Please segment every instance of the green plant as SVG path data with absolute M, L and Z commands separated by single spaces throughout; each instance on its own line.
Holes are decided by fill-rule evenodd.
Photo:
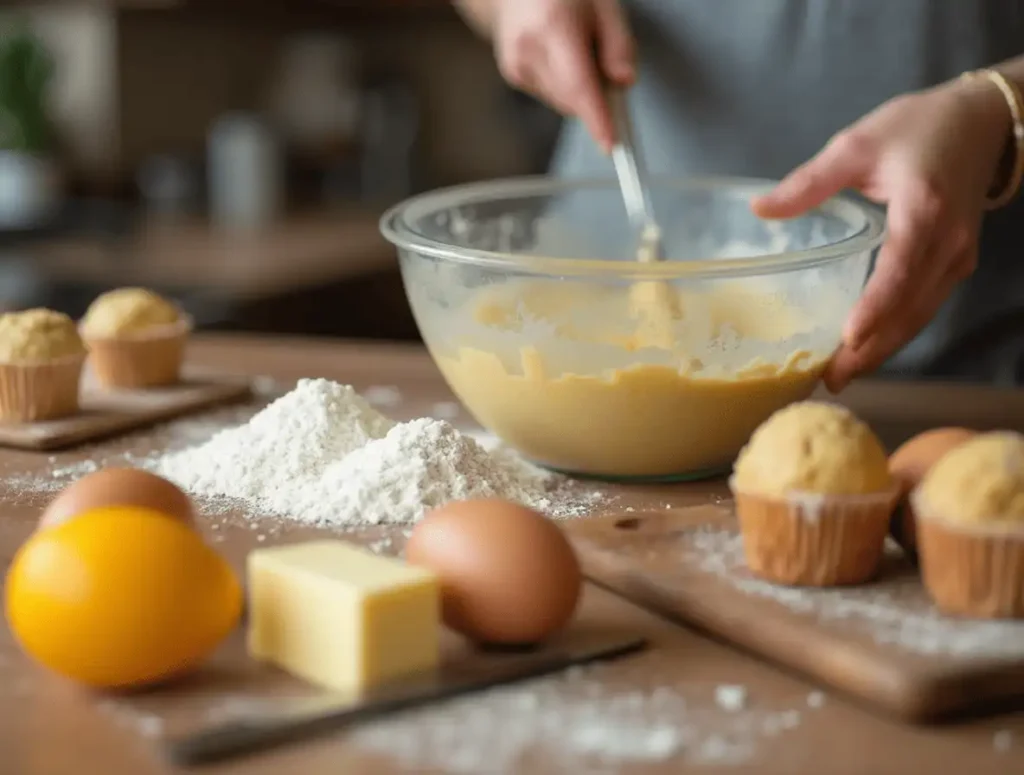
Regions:
M 52 132 L 47 102 L 48 88 L 55 70 L 53 59 L 45 45 L 26 25 L 16 25 L 0 31 L 0 149 L 28 153 L 44 153 L 50 149 Z

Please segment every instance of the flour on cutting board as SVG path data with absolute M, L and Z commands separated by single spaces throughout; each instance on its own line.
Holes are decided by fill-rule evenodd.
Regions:
M 1024 658 L 1024 622 L 959 620 L 941 615 L 930 602 L 917 575 L 889 579 L 858 588 L 817 590 L 778 586 L 753 578 L 745 568 L 741 537 L 734 531 L 704 528 L 691 531 L 684 539 L 684 554 L 704 571 L 716 575 L 744 593 L 774 601 L 797 613 L 813 617 L 822 622 L 842 622 L 868 634 L 875 642 L 922 655 L 986 658 Z
M 345 740 L 357 749 L 389 758 L 404 767 L 470 775 L 480 775 L 522 771 L 529 757 L 540 755 L 553 764 L 554 771 L 574 774 L 669 761 L 722 766 L 743 764 L 756 757 L 760 748 L 795 732 L 811 710 L 781 704 L 765 705 L 753 696 L 741 708 L 721 709 L 715 701 L 715 687 L 676 682 L 672 673 L 680 663 L 653 655 L 635 668 L 625 663 L 574 668 L 557 677 L 530 681 L 424 707 L 352 728 Z M 175 720 L 149 711 L 145 699 L 106 701 L 100 706 L 119 722 L 150 738 L 174 732 Z M 214 698 L 202 707 L 190 704 L 188 715 L 211 725 L 262 712 L 272 712 L 275 705 L 264 698 L 236 696 Z M 611 688 L 613 683 L 630 689 Z

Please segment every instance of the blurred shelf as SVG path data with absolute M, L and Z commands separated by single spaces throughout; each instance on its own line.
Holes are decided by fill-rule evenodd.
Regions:
M 288 216 L 253 233 L 233 234 L 215 230 L 203 221 L 148 222 L 126 238 L 115 240 L 99 237 L 54 238 L 28 246 L 22 251 L 49 281 L 61 283 L 85 283 L 114 286 L 133 285 L 208 292 L 239 301 L 264 298 L 369 275 L 397 266 L 394 249 L 379 235 L 377 211 L 348 208 Z
M 452 0 L 8 0 L 4 5 L 12 6 L 49 4 L 54 5 L 86 5 L 112 8 L 129 11 L 157 10 L 162 11 L 186 10 L 191 11 L 233 11 L 242 12 L 263 11 L 296 12 L 325 11 L 338 14 L 359 16 L 429 11 L 452 11 Z
M 458 15 L 451 0 L 5 0 L 0 0 L 0 5 L 7 7 L 30 6 L 49 6 L 53 8 L 88 7 L 120 17 L 164 14 L 230 26 L 248 26 L 296 28 L 348 26 L 391 24 L 412 24 L 439 19 L 454 20 Z

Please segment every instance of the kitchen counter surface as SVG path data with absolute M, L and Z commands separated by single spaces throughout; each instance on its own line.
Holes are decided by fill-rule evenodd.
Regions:
M 431 772 L 702 773 L 853 775 L 951 771 L 987 775 L 1024 771 L 1024 713 L 1005 714 L 935 727 L 909 727 L 885 719 L 754 658 L 651 615 L 595 586 L 587 587 L 583 613 L 588 620 L 648 635 L 653 646 L 647 652 L 596 668 L 593 673 L 559 677 L 425 709 L 369 727 L 201 770 L 228 775 Z M 0 771 L 7 775 L 162 775 L 176 771 L 156 753 L 151 725 L 136 710 L 156 697 L 119 699 L 90 696 L 27 664 L 4 627 L 0 632 Z M 301 376 L 326 376 L 390 398 L 383 410 L 401 420 L 452 409 L 452 397 L 423 349 L 417 347 L 233 336 L 197 337 L 190 354 L 191 361 L 220 369 L 275 378 L 284 389 Z M 95 461 L 128 451 L 145 455 L 171 444 L 194 443 L 225 424 L 242 421 L 259 403 L 250 408 L 227 409 L 100 445 L 50 456 L 0 451 L 4 515 L 0 525 L 0 550 L 6 566 L 59 480 Z M 941 423 L 1024 429 L 1024 393 L 976 387 L 864 382 L 851 388 L 843 398 L 894 443 L 918 430 Z M 299 531 L 265 531 L 238 516 L 204 515 L 203 530 L 236 565 L 257 542 L 293 539 Z M 696 488 L 716 488 L 711 484 L 616 490 L 617 507 L 692 500 Z M 238 637 L 213 662 L 243 659 Z M 376 530 L 372 537 L 401 543 L 400 530 Z M 463 412 L 454 421 L 462 427 L 474 427 Z M 743 709 L 731 707 L 737 695 L 746 697 Z M 586 751 L 604 751 L 605 760 L 586 756 Z
M 350 207 L 287 215 L 278 221 L 252 233 L 234 233 L 219 231 L 200 219 L 163 222 L 152 219 L 123 241 L 80 236 L 40 241 L 24 251 L 49 279 L 62 282 L 86 282 L 116 286 L 130 285 L 176 289 L 204 290 L 237 301 L 258 299 L 366 275 L 397 266 L 394 249 L 381 237 L 378 225 L 380 210 Z

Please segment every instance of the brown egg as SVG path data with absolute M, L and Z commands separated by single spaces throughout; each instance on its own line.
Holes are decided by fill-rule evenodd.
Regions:
M 441 579 L 444 623 L 476 642 L 498 645 L 529 645 L 546 639 L 569 622 L 580 597 L 582 577 L 578 559 L 561 530 L 541 513 L 501 499 L 452 502 L 428 514 L 414 529 L 405 548 L 407 561 L 432 569 Z
M 975 431 L 957 426 L 930 430 L 913 437 L 898 448 L 889 458 L 889 471 L 901 488 L 901 501 L 892 518 L 890 530 L 893 537 L 912 558 L 916 556 L 916 540 L 915 517 L 907 497 L 928 471 L 945 453 L 976 435 Z
M 107 468 L 84 477 L 64 489 L 46 508 L 39 522 L 38 529 L 44 529 L 58 525 L 90 509 L 106 506 L 124 505 L 145 507 L 183 520 L 194 527 L 194 516 L 191 501 L 185 493 L 172 483 L 156 475 L 143 470 L 130 468 Z

